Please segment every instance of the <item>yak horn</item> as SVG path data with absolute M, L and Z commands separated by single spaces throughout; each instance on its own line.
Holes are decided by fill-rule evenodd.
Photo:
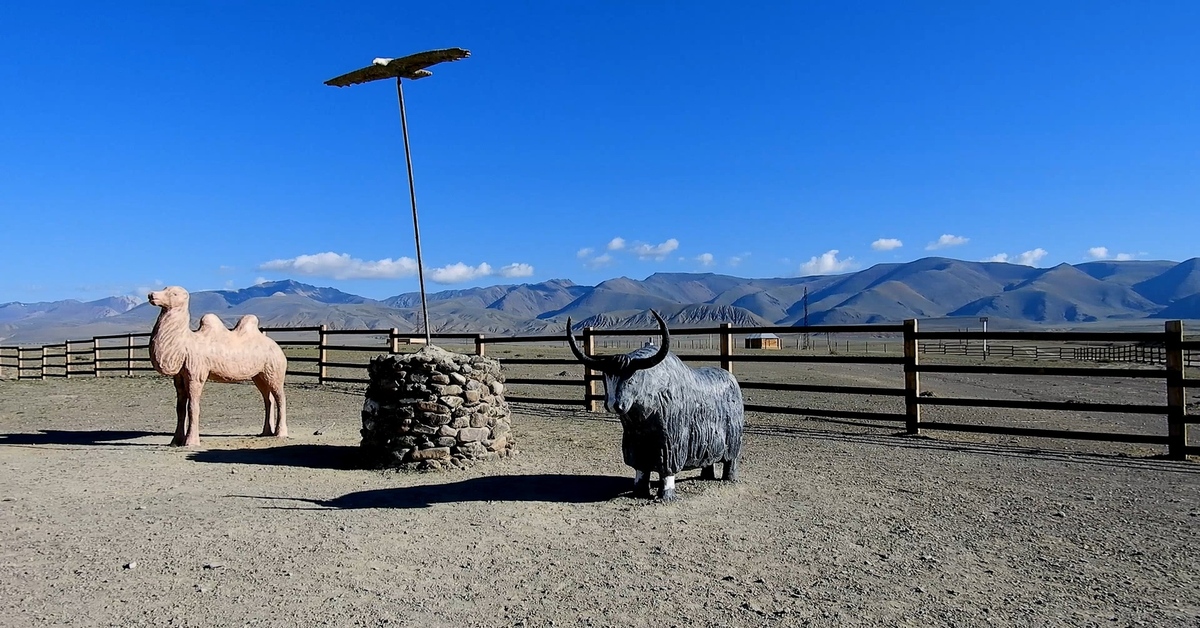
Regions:
M 669 352 L 670 342 L 670 335 L 666 322 L 655 310 L 651 310 L 651 312 L 658 322 L 661 330 L 662 342 L 658 352 L 651 356 L 643 358 L 638 358 L 631 360 L 628 369 L 632 371 L 651 368 L 662 362 L 667 356 Z
M 604 370 L 603 367 L 607 362 L 598 358 L 586 355 L 579 347 L 575 339 L 572 331 L 571 318 L 568 317 L 566 329 L 567 337 L 569 345 L 576 358 L 586 366 L 595 370 Z

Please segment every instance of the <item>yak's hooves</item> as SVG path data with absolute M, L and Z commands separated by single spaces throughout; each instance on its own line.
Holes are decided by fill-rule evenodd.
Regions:
M 660 491 L 656 501 L 665 503 L 675 501 L 677 498 L 676 491 L 673 489 L 668 490 Z
M 275 436 L 274 432 L 269 431 L 265 430 L 257 436 L 262 437 L 268 437 Z

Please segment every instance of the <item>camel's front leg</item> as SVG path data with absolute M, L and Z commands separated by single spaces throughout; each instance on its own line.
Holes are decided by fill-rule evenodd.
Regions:
M 193 376 L 187 381 L 188 423 L 184 445 L 187 446 L 195 446 L 200 444 L 200 425 L 201 407 L 200 402 L 204 381 Z
M 173 378 L 176 395 L 176 402 L 177 424 L 173 438 L 170 444 L 173 446 L 182 446 L 185 441 L 185 422 L 187 418 L 188 405 L 186 384 L 182 375 L 175 375 Z

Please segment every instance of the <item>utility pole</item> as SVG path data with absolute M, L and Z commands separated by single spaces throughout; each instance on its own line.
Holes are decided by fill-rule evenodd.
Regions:
M 808 288 L 804 286 L 803 299 L 803 324 L 806 330 L 804 334 L 804 349 L 810 349 L 810 335 L 807 329 L 809 325 L 808 294 Z

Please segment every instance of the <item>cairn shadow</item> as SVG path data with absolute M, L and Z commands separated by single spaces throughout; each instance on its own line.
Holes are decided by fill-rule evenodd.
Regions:
M 425 508 L 437 504 L 448 504 L 485 501 L 508 502 L 547 502 L 573 504 L 583 504 L 605 502 L 630 492 L 633 484 L 628 477 L 593 475 L 533 474 L 487 476 L 446 483 L 360 491 L 346 494 L 329 500 L 241 495 L 233 495 L 229 497 L 299 502 L 311 504 L 307 507 L 274 506 L 273 508 L 291 510 L 336 509 L 340 510 Z
M 145 437 L 160 436 L 171 438 L 173 433 L 129 430 L 41 430 L 33 433 L 0 434 L 0 445 L 85 445 L 126 446 L 150 446 L 158 443 L 137 443 L 121 442 Z
M 356 446 L 319 444 L 297 444 L 257 449 L 227 449 L 207 450 L 190 453 L 187 457 L 190 461 L 208 463 L 277 466 L 319 469 L 344 470 L 363 469 L 361 448 Z

